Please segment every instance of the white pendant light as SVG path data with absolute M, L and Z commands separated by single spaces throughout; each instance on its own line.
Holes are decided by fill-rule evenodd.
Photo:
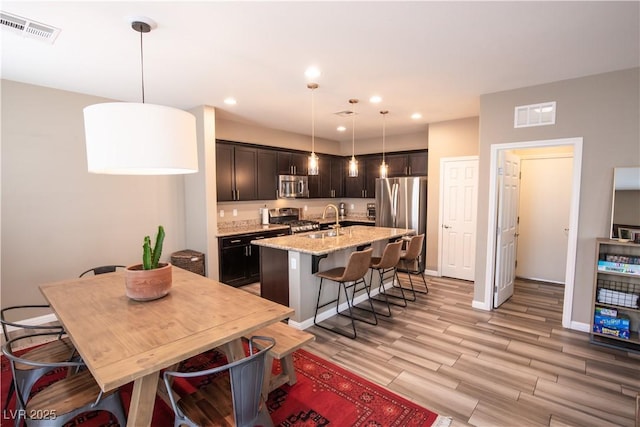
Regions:
M 311 118 L 312 116 L 311 125 L 312 123 L 311 132 L 312 149 L 308 161 L 308 175 L 319 175 L 319 161 L 318 157 L 315 153 L 314 149 L 315 141 L 315 115 L 314 94 L 314 90 L 320 86 L 316 83 L 308 83 L 307 86 L 311 91 L 312 102 L 311 103 Z
M 350 99 L 349 102 L 353 107 L 351 112 L 352 118 L 352 157 L 349 162 L 348 169 L 348 177 L 358 177 L 358 163 L 355 157 L 355 114 L 356 116 L 355 108 L 355 104 L 359 103 L 358 99 Z
M 198 171 L 196 125 L 195 117 L 186 111 L 169 107 L 144 103 L 144 67 L 142 47 L 142 34 L 150 32 L 155 23 L 147 18 L 137 18 L 131 24 L 132 28 L 140 34 L 140 46 L 142 70 L 142 103 L 133 103 L 119 102 L 95 104 L 84 108 L 84 118 L 88 169 L 90 173 L 124 175 L 164 175 L 194 173 Z
M 382 162 L 380 166 L 380 178 L 387 178 L 388 172 L 388 166 L 385 161 L 385 144 L 386 122 L 386 115 L 388 114 L 388 110 L 383 110 L 379 112 L 383 116 L 382 149 Z

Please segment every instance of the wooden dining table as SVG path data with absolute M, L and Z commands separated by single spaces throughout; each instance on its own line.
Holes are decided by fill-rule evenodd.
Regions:
M 150 426 L 157 390 L 160 371 L 179 362 L 213 348 L 222 346 L 234 358 L 244 357 L 240 338 L 268 325 L 290 317 L 294 313 L 292 309 L 244 291 L 173 266 L 173 285 L 168 295 L 160 299 L 143 302 L 131 300 L 125 295 L 124 272 L 118 272 L 40 285 L 40 290 L 53 309 L 102 391 L 110 391 L 130 382 L 134 382 L 127 426 Z

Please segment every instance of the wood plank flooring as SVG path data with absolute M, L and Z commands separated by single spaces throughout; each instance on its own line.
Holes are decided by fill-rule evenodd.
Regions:
M 589 344 L 589 334 L 561 328 L 563 286 L 523 280 L 517 280 L 514 296 L 498 310 L 488 312 L 472 309 L 473 283 L 445 278 L 429 278 L 430 292 L 404 308 L 394 308 L 392 319 L 379 317 L 379 325 L 373 326 L 358 322 L 358 339 L 352 340 L 315 327 L 306 330 L 316 335 L 316 340 L 307 349 L 442 415 L 452 417 L 452 426 L 636 426 L 636 397 L 640 389 L 640 355 Z

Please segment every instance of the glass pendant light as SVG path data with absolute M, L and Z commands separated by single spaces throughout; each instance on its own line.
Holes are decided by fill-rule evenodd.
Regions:
M 348 175 L 350 177 L 358 177 L 358 163 L 355 157 L 355 114 L 356 116 L 355 108 L 355 104 L 359 103 L 358 99 L 350 99 L 349 102 L 353 107 L 351 112 L 352 118 L 352 157 L 350 161 L 349 160 Z
M 388 114 L 388 110 L 383 110 L 379 112 L 383 116 L 382 149 L 382 162 L 380 166 L 380 178 L 387 178 L 388 172 L 388 166 L 385 161 L 385 142 L 386 120 L 386 115 Z
M 316 83 L 308 83 L 307 86 L 311 91 L 311 95 L 312 99 L 311 104 L 311 125 L 311 134 L 312 148 L 310 156 L 308 158 L 308 175 L 318 175 L 319 171 L 319 161 L 318 157 L 315 153 L 314 149 L 315 141 L 315 119 L 314 96 L 314 90 L 320 86 Z

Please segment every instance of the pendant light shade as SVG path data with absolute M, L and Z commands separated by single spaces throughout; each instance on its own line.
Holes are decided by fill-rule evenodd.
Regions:
M 349 162 L 348 169 L 348 177 L 358 177 L 358 163 L 355 157 L 355 114 L 356 116 L 355 108 L 355 104 L 359 103 L 358 99 L 350 99 L 349 102 L 353 107 L 351 112 L 352 120 L 352 157 Z
M 311 133 L 312 149 L 310 155 L 308 159 L 308 175 L 319 175 L 319 161 L 318 157 L 315 153 L 314 149 L 315 143 L 315 115 L 314 94 L 314 90 L 319 87 L 317 83 L 310 83 L 306 86 L 311 90 L 312 103 L 311 101 Z
M 95 104 L 84 108 L 84 117 L 88 170 L 90 173 L 125 175 L 164 175 L 194 173 L 198 171 L 196 125 L 196 120 L 193 115 L 185 111 L 169 107 L 144 103 L 144 64 L 142 50 L 142 34 L 150 32 L 155 23 L 148 18 L 138 18 L 131 23 L 132 28 L 140 34 L 140 45 L 142 76 L 142 103 L 133 103 L 119 102 Z
M 386 120 L 386 116 L 389 112 L 387 110 L 383 110 L 379 112 L 383 116 L 382 139 L 382 162 L 380 166 L 380 178 L 387 178 L 388 174 L 388 166 L 385 161 L 385 146 Z
M 196 135 L 196 121 L 193 115 L 185 111 L 160 105 L 136 103 L 115 102 L 97 104 L 86 107 L 84 113 L 88 171 L 92 173 L 124 175 L 164 175 L 194 173 L 198 171 Z

